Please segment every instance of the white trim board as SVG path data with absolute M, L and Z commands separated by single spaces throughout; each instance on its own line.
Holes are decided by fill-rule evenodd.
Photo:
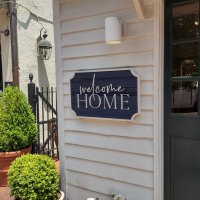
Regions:
M 65 166 L 65 156 L 64 149 L 65 151 L 64 145 L 65 145 L 63 141 L 64 141 L 64 120 L 63 101 L 63 84 L 61 80 L 62 80 L 62 73 L 61 50 L 61 43 L 59 35 L 60 36 L 61 35 L 60 28 L 60 5 L 59 1 L 55 0 L 53 2 L 53 7 L 54 11 L 53 14 L 54 20 L 54 24 L 55 28 L 54 29 L 55 49 L 55 54 L 56 74 L 56 78 L 57 92 L 58 102 L 57 107 L 58 115 L 59 127 L 58 125 L 59 139 L 59 149 L 60 169 L 61 189 L 67 196 L 66 189 L 66 185 Z
M 155 0 L 154 7 L 154 63 L 154 99 L 155 97 L 154 106 L 154 161 L 154 200 L 164 200 L 164 122 L 163 124 L 164 118 L 164 96 L 163 98 L 164 90 L 164 0 Z

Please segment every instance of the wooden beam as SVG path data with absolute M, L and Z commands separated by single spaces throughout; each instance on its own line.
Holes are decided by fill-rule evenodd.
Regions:
M 137 13 L 139 19 L 144 19 L 144 13 L 143 12 L 141 0 L 132 0 L 133 3 Z

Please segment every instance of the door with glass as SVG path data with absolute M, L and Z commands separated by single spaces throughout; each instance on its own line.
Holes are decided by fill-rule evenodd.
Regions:
M 199 9 L 200 5 L 199 0 L 192 1 L 170 0 L 166 1 L 165 10 L 165 93 L 164 103 L 165 107 L 165 128 L 164 126 L 165 142 L 165 200 L 200 200 L 200 99 L 200 94 L 199 90 L 200 84 L 200 34 Z

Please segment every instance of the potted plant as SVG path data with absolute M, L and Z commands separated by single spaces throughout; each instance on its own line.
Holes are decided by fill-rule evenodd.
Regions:
M 30 200 L 28 199 L 35 200 L 60 200 L 64 199 L 64 195 L 62 192 L 58 192 L 59 186 L 59 176 L 56 167 L 55 163 L 52 158 L 45 155 L 28 154 L 17 158 L 10 167 L 8 174 L 8 181 L 12 196 L 14 196 L 18 200 Z
M 7 172 L 11 163 L 15 160 L 15 158 L 23 154 L 26 154 L 31 151 L 31 146 L 36 137 L 37 133 L 37 127 L 34 115 L 30 106 L 27 101 L 27 98 L 19 88 L 10 86 L 10 87 L 5 88 L 4 92 L 0 94 L 0 186 L 7 186 Z

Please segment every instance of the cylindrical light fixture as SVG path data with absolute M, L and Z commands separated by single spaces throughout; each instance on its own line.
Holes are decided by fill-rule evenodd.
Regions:
M 121 42 L 122 32 L 122 28 L 121 19 L 118 17 L 109 17 L 105 19 L 105 40 L 107 44 L 120 44 Z

